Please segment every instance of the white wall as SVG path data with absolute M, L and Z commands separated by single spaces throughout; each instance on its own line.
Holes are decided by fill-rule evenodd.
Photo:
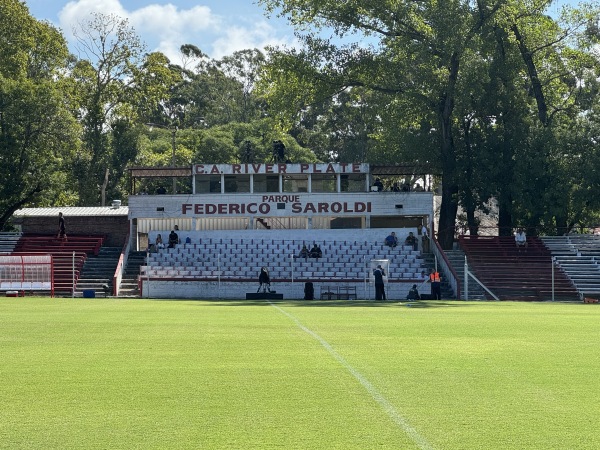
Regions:
M 245 299 L 246 293 L 255 293 L 258 288 L 258 281 L 254 283 L 226 282 L 219 283 L 215 281 L 195 281 L 142 280 L 142 298 L 191 299 Z M 293 300 L 304 298 L 304 282 L 286 283 L 279 283 L 273 282 L 270 289 L 282 294 L 284 299 Z M 415 282 L 405 282 L 387 283 L 386 292 L 388 301 L 398 301 L 406 299 L 407 292 Z M 347 285 L 356 287 L 358 300 L 374 300 L 374 288 L 372 284 L 356 283 Z M 329 284 L 333 285 L 336 283 L 314 283 L 315 299 L 319 299 L 321 286 Z M 429 293 L 428 285 L 421 293 Z

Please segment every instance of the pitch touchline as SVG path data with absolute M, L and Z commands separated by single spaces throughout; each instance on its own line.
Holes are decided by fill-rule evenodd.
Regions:
M 408 422 L 380 392 L 376 389 L 374 385 L 370 382 L 359 372 L 354 368 L 325 340 L 317 334 L 305 326 L 294 316 L 273 303 L 269 301 L 269 304 L 296 323 L 298 327 L 318 341 L 328 352 L 336 360 L 351 373 L 368 392 L 375 401 L 381 405 L 384 410 L 396 424 L 400 426 L 405 433 L 409 435 L 412 439 L 421 449 L 428 450 L 433 450 L 433 448 Z

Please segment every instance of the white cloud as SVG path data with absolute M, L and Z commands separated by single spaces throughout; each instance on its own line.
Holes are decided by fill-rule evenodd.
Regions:
M 150 51 L 160 51 L 176 63 L 180 62 L 179 47 L 184 44 L 193 44 L 211 57 L 217 59 L 238 50 L 254 48 L 264 49 L 266 45 L 295 45 L 293 38 L 281 38 L 282 31 L 275 28 L 264 18 L 254 21 L 257 16 L 246 16 L 234 23 L 233 15 L 227 18 L 214 14 L 210 7 L 199 5 L 183 10 L 172 4 L 151 4 L 138 9 L 128 11 L 119 0 L 73 0 L 66 4 L 59 14 L 60 25 L 70 42 L 74 43 L 72 29 L 90 18 L 91 13 L 113 14 L 127 19 Z M 292 33 L 286 33 L 289 37 Z
M 212 57 L 218 59 L 224 56 L 232 54 L 235 51 L 254 48 L 263 49 L 267 46 L 284 45 L 293 45 L 297 44 L 294 40 L 278 37 L 276 30 L 265 21 L 259 21 L 251 27 L 237 26 L 232 26 L 224 30 L 224 35 L 216 39 L 213 44 L 213 48 Z
M 127 13 L 121 4 L 119 0 L 78 0 L 68 2 L 59 13 L 60 24 L 66 34 L 70 36 L 72 29 L 84 20 L 89 19 L 91 12 L 98 12 L 104 14 L 115 14 L 121 17 L 127 17 Z

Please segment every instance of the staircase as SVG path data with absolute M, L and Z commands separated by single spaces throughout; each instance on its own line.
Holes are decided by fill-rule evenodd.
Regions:
M 458 277 L 462 294 L 464 297 L 464 268 L 465 254 L 462 250 L 458 249 L 457 250 L 445 251 L 445 253 L 452 267 L 455 271 Z M 468 282 L 468 300 L 486 300 L 485 290 L 474 280 L 471 277 Z
M 266 229 L 271 229 L 271 227 L 267 221 L 261 217 L 257 217 L 256 220 L 259 223 Z
M 448 282 L 440 270 L 441 280 L 441 289 L 442 299 L 455 299 L 456 297 L 451 286 Z M 427 277 L 429 274 L 431 269 L 435 268 L 435 258 L 433 253 L 422 253 L 422 257 L 424 260 L 424 266 L 427 268 L 424 271 Z M 430 294 L 430 286 L 428 283 L 425 288 L 420 290 L 420 294 Z
M 120 257 L 121 251 L 121 247 L 101 247 L 97 255 L 87 256 L 76 285 L 75 293 L 82 296 L 84 290 L 91 290 L 95 291 L 95 296 L 104 297 L 106 294 L 103 286 L 107 284 L 110 288 L 110 292 L 112 292 L 112 283 L 116 268 Z
M 0 253 L 12 253 L 14 250 L 21 236 L 21 233 L 0 233 Z
M 140 272 L 140 266 L 145 265 L 146 256 L 146 252 L 142 251 L 137 252 L 130 252 L 122 279 L 119 291 L 119 297 L 139 297 L 140 295 L 138 280 Z

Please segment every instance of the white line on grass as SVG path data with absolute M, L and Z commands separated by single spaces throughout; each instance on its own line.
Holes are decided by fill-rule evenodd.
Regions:
M 384 410 L 396 424 L 400 426 L 403 431 L 412 438 L 412 439 L 421 449 L 428 450 L 434 450 L 424 437 L 419 434 L 382 394 L 378 391 L 374 385 L 370 382 L 359 372 L 354 368 L 325 340 L 316 333 L 302 324 L 295 316 L 287 312 L 275 304 L 269 301 L 269 304 L 296 323 L 298 327 L 318 341 L 329 353 L 336 360 L 352 374 L 369 393 L 374 400 L 381 405 Z

